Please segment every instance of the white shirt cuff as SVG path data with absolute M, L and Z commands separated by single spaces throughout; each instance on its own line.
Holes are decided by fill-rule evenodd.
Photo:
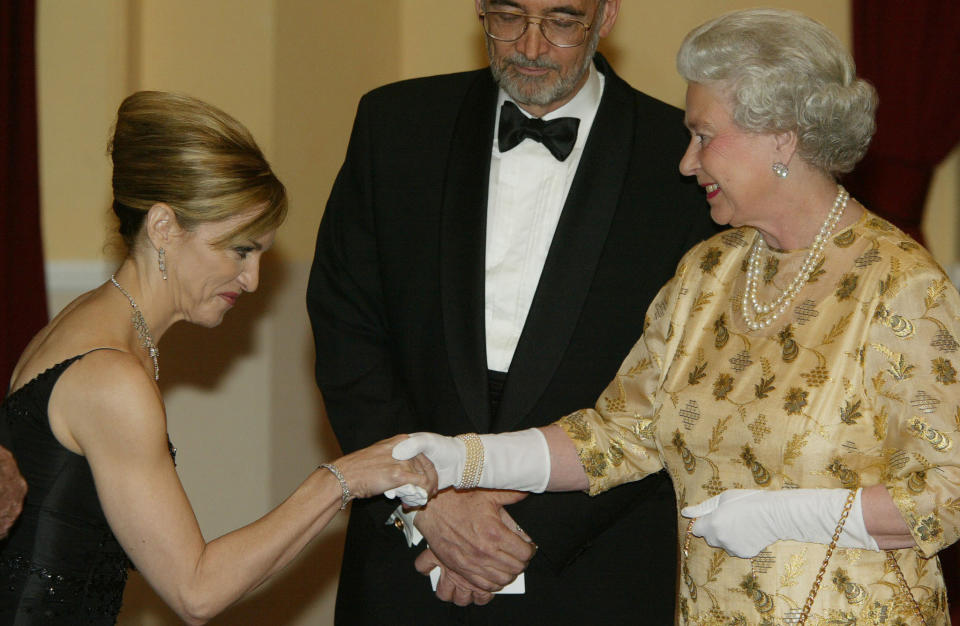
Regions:
M 416 546 L 422 541 L 423 537 L 414 524 L 414 519 L 418 510 L 415 509 L 405 512 L 402 506 L 398 506 L 388 519 L 385 525 L 392 525 L 402 532 L 409 548 Z

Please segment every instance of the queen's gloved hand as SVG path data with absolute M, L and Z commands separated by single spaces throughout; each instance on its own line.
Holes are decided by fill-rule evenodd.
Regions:
M 406 460 L 422 453 L 433 463 L 438 476 L 438 489 L 453 487 L 457 489 L 484 488 L 528 491 L 540 493 L 545 490 L 550 478 L 550 452 L 545 437 L 539 429 L 534 428 L 522 431 L 490 435 L 469 434 L 450 437 L 424 432 L 414 433 L 393 447 L 392 456 L 398 460 Z M 400 493 L 403 487 L 393 491 L 409 506 L 415 506 L 407 502 L 413 498 Z
M 722 548 L 732 555 L 743 558 L 753 557 L 775 541 L 786 540 L 830 544 L 851 492 L 845 489 L 794 489 L 766 490 L 732 489 L 724 492 L 697 505 L 685 507 L 680 513 L 685 517 L 695 519 L 691 532 L 714 547 Z M 862 490 L 858 488 L 852 501 L 837 543 L 837 547 L 879 550 L 877 543 L 867 531 L 863 517 L 861 501 Z

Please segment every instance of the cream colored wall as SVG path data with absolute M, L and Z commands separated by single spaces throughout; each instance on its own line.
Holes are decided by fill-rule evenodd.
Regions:
M 290 191 L 291 213 L 265 266 L 261 291 L 245 300 L 216 331 L 177 326 L 162 340 L 161 382 L 168 409 L 170 434 L 179 449 L 178 470 L 207 539 L 254 519 L 279 502 L 316 464 L 339 454 L 312 380 L 313 348 L 304 307 L 304 293 L 317 225 L 336 172 L 341 164 L 358 98 L 374 86 L 408 77 L 473 69 L 486 63 L 472 0 L 84 0 L 39 0 L 38 23 L 42 220 L 52 312 L 105 277 L 116 262 L 103 243 L 113 224 L 108 210 L 110 170 L 105 148 L 115 110 L 123 96 L 138 89 L 166 89 L 188 92 L 222 107 L 249 126 Z M 620 22 L 602 48 L 625 79 L 662 99 L 681 105 L 684 86 L 673 70 L 673 54 L 684 33 L 710 16 L 754 3 L 711 0 L 677 2 L 624 0 Z M 330 624 L 345 520 L 343 515 L 278 580 L 214 621 L 219 624 Z M 960 161 L 956 153 L 939 173 L 932 191 L 927 231 L 932 249 L 945 265 L 957 261 Z M 174 624 L 178 622 L 136 574 L 131 575 L 121 624 Z M 848 42 L 850 19 L 846 4 L 830 0 L 764 2 L 801 10 L 822 21 Z

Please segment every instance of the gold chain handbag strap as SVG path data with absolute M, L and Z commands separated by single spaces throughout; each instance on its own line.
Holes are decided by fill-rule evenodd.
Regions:
M 797 617 L 790 619 L 790 622 L 801 626 L 805 624 L 813 605 L 816 596 L 822 583 L 830 558 L 835 550 L 844 526 L 856 496 L 856 490 L 850 490 L 842 511 L 839 520 L 827 549 L 825 556 L 806 600 Z
M 902 571 L 894 555 L 894 550 L 885 550 L 886 558 L 891 567 L 896 574 L 898 578 L 902 592 L 910 601 L 914 611 L 919 620 L 919 622 L 922 626 L 926 626 L 926 622 L 924 618 L 918 602 L 913 595 Z

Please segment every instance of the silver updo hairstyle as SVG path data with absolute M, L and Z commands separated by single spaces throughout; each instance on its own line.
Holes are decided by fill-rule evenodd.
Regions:
M 821 24 L 797 12 L 773 9 L 751 9 L 728 13 L 697 27 L 686 36 L 677 55 L 677 69 L 686 81 L 718 86 L 730 96 L 734 121 L 745 131 L 760 133 L 796 131 L 798 138 L 798 155 L 808 163 L 832 175 L 849 172 L 864 155 L 875 131 L 876 92 L 872 85 L 856 77 L 854 60 L 837 38 Z

